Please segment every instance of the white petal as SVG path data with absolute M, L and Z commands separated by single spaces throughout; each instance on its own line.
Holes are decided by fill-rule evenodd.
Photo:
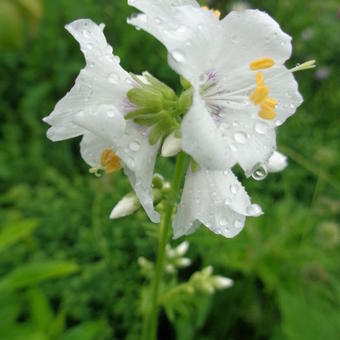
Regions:
M 125 174 L 127 175 L 131 184 L 134 189 L 139 200 L 149 217 L 154 223 L 158 223 L 160 220 L 159 214 L 154 209 L 152 195 L 152 179 L 157 156 L 160 146 L 160 142 L 154 145 L 150 145 L 149 140 L 149 130 L 141 126 L 138 126 L 132 122 L 127 122 L 126 133 L 114 143 L 116 152 L 123 162 Z
M 290 57 L 292 50 L 291 41 L 291 37 L 282 31 L 278 23 L 267 14 L 258 10 L 245 10 L 243 11 L 234 11 L 230 13 L 221 21 L 219 46 L 213 59 L 216 70 L 223 72 L 236 69 L 245 65 L 249 67 L 250 63 L 258 58 L 273 58 L 276 64 L 282 64 Z
M 107 105 L 101 105 L 89 108 L 85 114 L 85 112 L 79 113 L 74 117 L 73 121 L 76 125 L 80 126 L 105 140 L 109 142 L 120 137 L 124 133 L 126 125 L 126 121 L 119 111 L 113 106 Z
M 84 19 L 73 22 L 65 27 L 75 38 L 80 43 L 81 49 L 85 56 L 86 62 L 86 67 L 82 70 L 77 78 L 74 86 L 68 94 L 58 102 L 54 110 L 44 121 L 52 126 L 48 132 L 48 137 L 54 141 L 75 137 L 80 135 L 85 131 L 82 127 L 74 124 L 74 116 L 82 112 L 86 113 L 95 111 L 95 107 L 99 104 L 106 105 L 113 105 L 120 111 L 123 109 L 126 93 L 131 86 L 131 76 L 121 68 L 119 64 L 119 58 L 113 56 L 111 47 L 107 43 L 103 31 L 104 25 L 97 25 L 90 20 Z
M 246 173 L 247 176 L 250 176 L 255 166 L 266 163 L 276 148 L 276 133 L 274 128 L 265 121 L 258 117 L 258 108 L 257 108 L 251 104 L 242 110 L 226 110 L 223 116 L 222 121 L 219 126 L 220 131 L 224 137 L 224 147 L 234 156 L 232 156 L 243 169 Z
M 218 127 L 218 122 L 215 121 L 207 110 L 205 103 L 198 94 L 195 94 L 192 107 L 185 116 L 182 123 L 182 149 L 189 154 L 201 165 L 209 169 L 223 169 L 231 167 L 235 164 L 235 159 L 231 151 L 226 149 L 226 144 Z
M 80 152 L 82 157 L 86 163 L 92 167 L 97 168 L 101 166 L 101 156 L 104 150 L 112 148 L 112 143 L 93 134 L 89 132 L 85 132 L 80 145 Z
M 137 0 L 128 2 L 133 6 L 145 13 L 138 15 L 128 20 L 129 23 L 146 31 L 154 36 L 165 45 L 169 53 L 169 64 L 176 72 L 182 75 L 192 82 L 197 82 L 201 73 L 207 70 L 210 61 L 209 56 L 214 47 L 218 46 L 217 42 L 219 21 L 212 12 L 200 8 L 196 6 L 188 6 L 186 1 L 182 6 L 174 6 L 168 1 L 159 0 L 155 1 Z
M 285 169 L 287 166 L 288 165 L 287 158 L 286 156 L 279 152 L 275 151 L 271 157 L 270 158 L 267 164 L 267 170 L 272 173 L 279 172 Z
M 173 224 L 174 238 L 193 233 L 199 226 L 201 222 L 203 224 L 216 234 L 220 234 L 228 238 L 233 237 L 239 233 L 243 228 L 245 222 L 246 216 L 257 216 L 262 212 L 254 209 L 246 192 L 231 170 L 224 171 L 209 171 L 202 168 L 194 173 L 189 169 L 187 173 L 182 196 Z

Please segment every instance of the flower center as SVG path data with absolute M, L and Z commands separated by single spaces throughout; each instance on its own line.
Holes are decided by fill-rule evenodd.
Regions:
M 106 149 L 102 152 L 101 159 L 101 165 L 107 174 L 108 174 L 112 173 L 121 169 L 122 167 L 120 159 L 115 153 L 112 149 Z
M 213 13 L 217 18 L 219 20 L 221 16 L 221 12 L 220 11 L 215 9 L 211 9 L 207 6 L 202 6 L 201 8 L 205 10 L 212 11 Z
M 249 98 L 256 106 L 260 104 L 260 109 L 258 115 L 263 119 L 269 120 L 275 118 L 276 116 L 275 108 L 277 104 L 277 99 L 269 97 L 270 88 L 264 83 L 264 76 L 262 72 L 258 71 L 255 76 L 256 86 L 255 90 L 251 94 Z M 270 58 L 261 58 L 251 62 L 250 69 L 253 71 L 270 68 L 275 64 L 274 60 Z

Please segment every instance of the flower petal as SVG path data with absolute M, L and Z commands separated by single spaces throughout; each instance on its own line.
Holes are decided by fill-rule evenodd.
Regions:
M 168 50 L 169 54 L 169 64 L 176 72 L 182 75 L 192 82 L 197 82 L 201 73 L 207 69 L 210 61 L 209 59 L 211 52 L 217 45 L 215 38 L 217 34 L 219 22 L 215 15 L 210 11 L 202 9 L 196 4 L 190 1 L 170 1 L 158 0 L 154 1 L 140 0 L 130 0 L 128 3 L 145 13 L 129 18 L 128 23 L 142 29 L 156 37 L 159 41 L 163 43 Z
M 204 102 L 198 94 L 196 93 L 193 100 L 193 105 L 185 116 L 182 123 L 182 149 L 193 157 L 201 165 L 209 169 L 225 169 L 231 167 L 235 164 L 235 158 L 231 151 L 227 149 L 227 146 L 219 128 L 218 127 L 218 122 L 214 120 L 208 111 Z
M 98 104 L 109 105 L 114 105 L 118 110 L 122 111 L 127 91 L 131 88 L 131 78 L 129 74 L 120 67 L 119 62 L 119 58 L 112 55 L 112 47 L 107 44 L 105 37 L 103 33 L 104 25 L 98 25 L 87 19 L 82 19 L 73 22 L 65 27 L 75 38 L 79 43 L 86 60 L 86 67 L 82 70 L 77 78 L 74 86 L 68 94 L 58 102 L 54 110 L 44 121 L 52 126 L 48 131 L 48 136 L 52 141 L 57 141 L 74 137 L 81 135 L 85 131 L 81 126 L 74 124 L 74 116 L 80 113 L 94 112 L 95 108 Z
M 134 189 L 139 200 L 152 222 L 157 223 L 160 221 L 160 216 L 154 209 L 152 195 L 152 181 L 155 163 L 160 146 L 160 141 L 154 145 L 150 145 L 149 140 L 149 129 L 141 126 L 138 126 L 132 122 L 127 122 L 126 133 L 120 138 L 114 142 L 115 146 L 115 150 L 117 154 L 121 159 L 123 163 L 125 173 L 128 177 L 131 184 Z
M 282 31 L 278 23 L 266 13 L 258 10 L 246 10 L 242 11 L 234 11 L 229 13 L 221 22 L 220 31 L 219 35 L 221 38 L 215 54 L 214 63 L 215 67 L 218 71 L 233 70 L 241 66 L 245 65 L 249 67 L 250 63 L 255 60 L 261 58 L 270 58 L 274 60 L 275 64 L 282 64 L 290 57 L 292 50 L 291 41 L 291 37 Z M 225 57 L 221 58 L 222 54 Z
M 219 125 L 219 129 L 224 138 L 224 147 L 233 155 L 231 156 L 243 169 L 248 177 L 251 175 L 253 170 L 257 165 L 266 163 L 276 148 L 276 133 L 274 128 L 269 124 L 258 116 L 258 109 L 251 104 L 242 110 L 228 110 L 223 113 L 222 123 Z
M 231 170 L 221 171 L 210 171 L 202 168 L 194 173 L 189 169 L 187 173 L 182 196 L 173 224 L 174 238 L 193 233 L 199 226 L 201 222 L 203 224 L 216 234 L 220 234 L 228 238 L 234 237 L 242 230 L 244 225 L 246 216 L 259 216 L 262 212 L 261 208 L 256 205 L 252 205 L 246 192 Z
M 268 173 L 269 172 L 274 173 L 282 171 L 286 168 L 288 164 L 287 158 L 288 157 L 279 152 L 275 151 L 268 161 L 267 166 Z

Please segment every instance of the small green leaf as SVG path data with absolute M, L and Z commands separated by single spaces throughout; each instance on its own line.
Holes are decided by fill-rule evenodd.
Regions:
M 41 282 L 51 279 L 63 277 L 73 273 L 79 270 L 78 264 L 71 262 L 65 262 L 45 261 L 40 262 L 36 262 L 24 265 L 14 270 L 2 279 L 0 281 L 0 292 L 5 291 L 9 291 L 22 288 L 30 287 L 35 285 Z
M 62 335 L 59 339 L 60 340 L 73 340 L 77 339 L 86 340 L 94 340 L 99 339 L 99 333 L 105 332 L 107 328 L 108 328 L 105 322 L 106 321 L 90 321 L 92 322 L 87 322 L 74 327 L 70 329 Z

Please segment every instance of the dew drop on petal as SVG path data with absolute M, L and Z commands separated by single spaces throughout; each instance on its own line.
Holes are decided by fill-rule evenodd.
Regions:
M 284 123 L 280 120 L 276 120 L 275 123 L 276 126 L 280 126 Z
M 93 44 L 91 43 L 89 43 L 86 45 L 87 49 L 91 50 L 93 48 Z
M 234 138 L 237 143 L 241 144 L 245 144 L 246 142 L 247 137 L 245 133 L 241 132 L 237 132 L 234 134 Z
M 229 190 L 230 188 L 230 192 L 235 195 L 235 193 L 236 195 L 239 189 L 239 186 L 236 184 L 231 184 Z
M 232 203 L 232 200 L 230 198 L 226 198 L 224 201 L 224 204 L 228 206 Z
M 132 141 L 129 145 L 129 147 L 131 150 L 136 152 L 137 151 L 140 149 L 140 145 L 139 142 L 135 141 L 133 143 Z
M 111 118 L 115 117 L 116 113 L 114 111 L 110 110 L 107 112 L 107 116 L 110 118 Z
M 262 210 L 260 206 L 256 204 L 252 204 L 247 207 L 247 211 L 246 209 L 248 215 L 253 216 L 260 216 L 262 214 Z
M 230 172 L 227 168 L 227 170 L 225 170 L 224 169 L 223 174 L 227 176 L 227 174 L 228 176 Z
M 259 181 L 263 180 L 267 177 L 268 173 L 268 172 L 267 168 L 265 164 L 260 163 L 256 165 L 255 165 L 252 171 L 252 176 L 255 180 Z
M 227 221 L 225 218 L 221 218 L 220 223 L 221 226 L 226 226 L 228 222 Z
M 235 228 L 240 229 L 241 229 L 243 225 L 241 221 L 237 220 L 235 220 Z
M 156 17 L 155 20 L 156 23 L 159 24 L 163 21 L 162 20 L 160 17 Z
M 119 81 L 119 77 L 117 73 L 113 72 L 109 74 L 107 78 L 108 81 L 113 84 L 117 84 Z

